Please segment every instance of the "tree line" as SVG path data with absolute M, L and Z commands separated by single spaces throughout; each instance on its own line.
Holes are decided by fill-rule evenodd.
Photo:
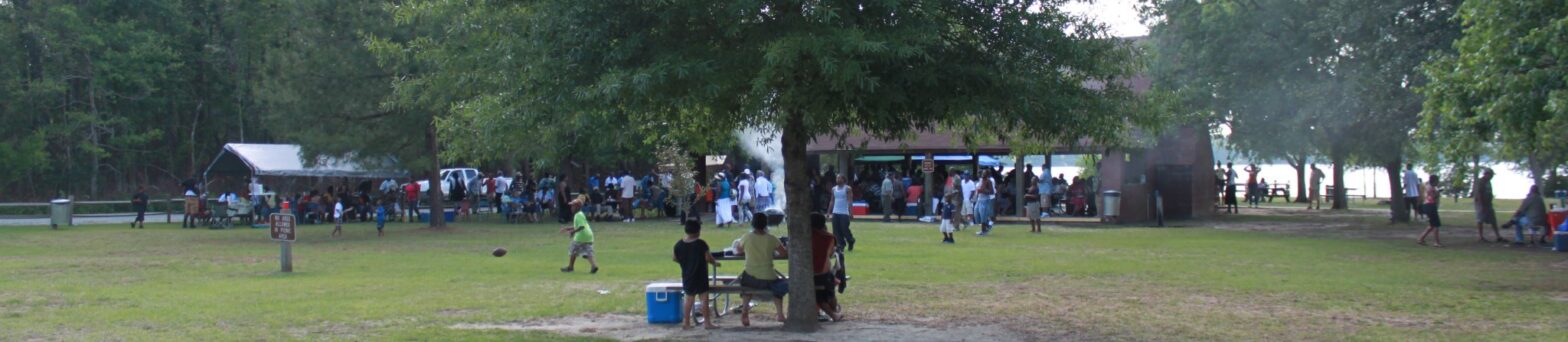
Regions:
M 124 185 L 180 179 L 197 171 L 223 141 L 296 141 L 310 155 L 355 156 L 368 163 L 385 162 L 434 180 L 442 163 L 526 163 L 570 175 L 585 164 L 682 153 L 694 155 L 722 149 L 739 128 L 775 129 L 788 167 L 782 186 L 788 196 L 789 236 L 795 241 L 810 241 L 806 144 L 815 136 L 857 133 L 894 139 L 924 130 L 953 131 L 967 143 L 999 139 L 1040 146 L 1090 139 L 1106 145 L 1128 140 L 1131 129 L 1159 130 L 1159 112 L 1124 84 L 1144 63 L 1129 42 L 1109 36 L 1103 26 L 1059 10 L 1062 0 L 1008 2 L 780 0 L 705 1 L 293 0 L 58 0 L 2 0 L 0 39 L 18 51 L 1 54 L 0 96 L 25 100 L 0 104 L 5 139 L 0 184 L 8 188 L 57 189 L 74 193 L 100 193 L 99 183 Z M 790 329 L 815 330 L 810 244 L 790 244 Z M 431 209 L 442 210 L 438 195 Z
M 478 115 L 495 111 L 505 97 L 489 91 L 502 85 L 478 76 L 428 86 L 437 81 L 424 75 L 441 66 L 427 64 L 429 49 L 414 52 L 430 35 L 444 31 L 446 22 L 419 27 L 396 16 L 420 4 L 408 1 L 256 0 L 4 0 L 0 6 L 0 74 L 0 188 L 9 200 L 34 200 L 67 194 L 83 198 L 119 198 L 139 185 L 150 185 L 154 191 L 177 191 L 177 183 L 200 174 L 225 142 L 299 142 L 309 155 L 392 156 L 398 165 L 380 165 L 433 173 L 438 165 L 460 163 L 509 169 L 521 165 L 552 167 L 564 156 L 573 156 L 575 165 L 617 166 L 618 160 L 651 157 L 634 123 L 603 115 L 544 116 Z M 471 49 L 465 61 L 503 67 L 509 59 Z M 474 99 L 474 91 L 485 91 L 489 98 Z M 367 158 L 367 162 L 384 161 L 388 158 Z M 729 147 L 720 141 L 713 149 Z
M 1388 170 L 1390 193 L 1401 193 L 1401 164 L 1420 163 L 1430 172 L 1446 176 L 1443 186 L 1464 188 L 1481 159 L 1515 162 L 1528 168 L 1538 184 L 1564 165 L 1565 106 L 1562 49 L 1550 48 L 1568 42 L 1559 24 L 1568 17 L 1568 4 L 1545 0 L 1473 1 L 1451 0 L 1325 0 L 1144 0 L 1140 7 L 1151 30 L 1151 72 L 1159 88 L 1176 96 L 1184 108 L 1229 131 L 1227 144 L 1258 160 L 1282 160 L 1297 170 L 1297 184 L 1304 184 L 1308 163 L 1326 160 L 1334 168 L 1335 208 L 1344 208 L 1344 170 L 1348 167 L 1381 167 Z M 1394 221 L 1409 221 L 1407 211 L 1391 210 Z M 1392 208 L 1404 208 L 1403 198 L 1392 196 Z M 1297 197 L 1304 200 L 1305 190 L 1298 189 Z

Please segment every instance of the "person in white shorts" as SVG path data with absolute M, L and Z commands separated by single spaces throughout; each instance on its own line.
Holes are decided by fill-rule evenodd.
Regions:
M 943 243 L 951 244 L 955 244 L 954 235 L 955 230 L 954 217 L 955 205 L 958 193 L 957 191 L 949 191 L 942 202 L 941 215 L 939 230 L 944 235 Z

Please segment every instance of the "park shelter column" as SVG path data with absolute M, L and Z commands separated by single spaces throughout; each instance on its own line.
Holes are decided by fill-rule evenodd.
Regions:
M 919 213 L 927 213 L 923 216 L 935 216 L 939 214 L 931 211 L 933 201 L 934 185 L 934 170 L 927 170 L 922 166 L 922 171 L 924 180 L 922 201 L 918 204 L 920 207 Z M 925 153 L 922 165 L 928 163 L 935 164 L 934 155 L 930 153 Z
M 1026 181 L 1024 171 L 1024 155 L 1015 155 L 1014 160 L 1014 168 L 1013 172 L 1014 178 L 1014 199 L 1012 207 L 1016 216 L 1024 216 L 1025 213 L 1023 209 L 1024 201 L 1024 183 Z

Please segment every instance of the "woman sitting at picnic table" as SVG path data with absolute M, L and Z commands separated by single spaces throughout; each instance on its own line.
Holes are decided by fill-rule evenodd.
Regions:
M 741 248 L 736 251 L 737 255 L 745 257 L 745 268 L 738 281 L 742 287 L 771 291 L 776 310 L 776 316 L 779 322 L 785 321 L 783 303 L 783 298 L 788 292 L 788 285 L 786 280 L 780 278 L 773 264 L 775 253 L 780 257 L 788 257 L 788 252 L 777 237 L 768 234 L 766 216 L 756 216 L 752 223 L 753 230 L 741 237 Z M 743 326 L 750 326 L 749 316 L 751 309 L 750 303 L 752 295 L 742 295 L 743 302 L 748 305 L 742 305 L 741 321 Z
M 831 256 L 836 247 L 836 237 L 828 231 L 825 216 L 820 213 L 813 213 L 810 217 L 810 225 L 812 229 L 811 243 L 813 247 L 812 254 L 814 276 L 813 281 L 818 309 L 827 314 L 830 319 L 836 322 L 842 320 L 841 312 L 834 290 L 838 283 Z

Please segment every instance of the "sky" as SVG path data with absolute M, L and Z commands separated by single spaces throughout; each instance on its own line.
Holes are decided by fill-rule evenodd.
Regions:
M 1072 2 L 1065 5 L 1063 9 L 1070 13 L 1085 15 L 1109 26 L 1111 33 L 1115 36 L 1123 37 L 1136 36 L 1143 36 L 1148 34 L 1148 28 L 1140 23 L 1136 6 L 1139 0 L 1093 0 L 1091 4 L 1083 1 Z

